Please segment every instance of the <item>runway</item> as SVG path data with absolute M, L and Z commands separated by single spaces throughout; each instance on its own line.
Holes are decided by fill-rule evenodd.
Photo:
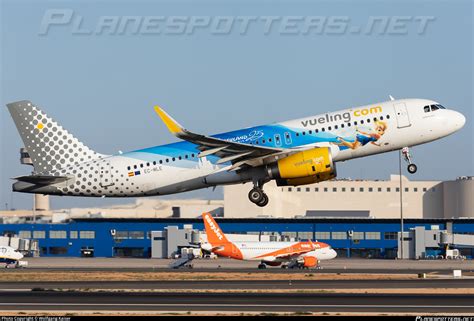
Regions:
M 73 281 L 57 282 L 53 281 L 45 282 L 33 282 L 29 281 L 21 282 L 0 282 L 0 289 L 18 290 L 35 289 L 122 289 L 127 290 L 131 289 L 148 290 L 182 290 L 186 289 L 199 290 L 229 290 L 233 289 L 238 290 L 246 289 L 251 290 L 278 290 L 319 289 L 323 290 L 340 289 L 391 289 L 442 288 L 451 289 L 464 288 L 474 288 L 474 279 L 416 279 L 394 280 L 373 280 L 370 279 L 366 280 L 252 280 L 228 280 L 224 281 L 220 280 L 212 281 L 185 280 L 173 281 Z
M 193 268 L 182 268 L 178 270 L 170 269 L 169 265 L 175 260 L 166 259 L 108 258 L 26 258 L 29 267 L 23 272 L 66 271 L 110 271 L 133 272 L 166 272 L 170 271 L 189 272 L 219 272 L 234 271 L 246 273 L 308 273 L 308 270 L 289 270 L 276 267 L 270 267 L 264 270 L 257 270 L 258 262 L 241 261 L 222 258 L 214 260 L 206 259 L 197 259 L 192 261 Z M 322 269 L 310 269 L 311 273 L 368 273 L 397 274 L 430 273 L 436 272 L 441 273 L 452 273 L 452 269 L 460 269 L 466 272 L 474 271 L 474 261 L 470 260 L 463 261 L 449 260 L 392 260 L 345 258 L 337 258 L 333 260 L 320 262 Z
M 474 295 L 445 295 L 441 294 L 431 295 L 378 295 L 362 294 L 357 295 L 345 294 L 309 294 L 295 293 L 290 295 L 286 294 L 259 293 L 255 294 L 241 293 L 237 294 L 221 293 L 202 293 L 198 294 L 182 293 L 165 294 L 161 293 L 114 293 L 110 292 L 90 293 L 66 292 L 0 292 L 0 311 L 56 311 L 60 310 L 109 311 L 173 311 L 177 312 L 198 311 L 225 311 L 248 312 L 253 311 L 276 312 L 384 312 L 470 313 L 474 313 Z

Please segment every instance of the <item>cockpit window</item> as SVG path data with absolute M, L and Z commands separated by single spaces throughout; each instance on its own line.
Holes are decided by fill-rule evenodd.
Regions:
M 439 104 L 435 105 L 440 109 L 447 109 L 445 107 Z
M 434 111 L 439 109 L 440 108 L 436 106 L 438 105 L 431 105 L 431 110 Z
M 426 106 L 425 105 L 424 110 L 425 113 L 430 112 L 430 106 Z

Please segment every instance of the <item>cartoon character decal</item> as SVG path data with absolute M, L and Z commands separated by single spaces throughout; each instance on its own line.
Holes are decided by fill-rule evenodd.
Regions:
M 335 139 L 338 141 L 333 143 L 333 144 L 355 150 L 368 144 L 369 143 L 376 146 L 382 146 L 377 142 L 384 134 L 387 129 L 387 125 L 383 120 L 374 122 L 375 127 L 375 131 L 367 132 L 357 129 L 356 130 L 356 134 L 355 139 L 351 140 L 345 139 L 339 136 Z

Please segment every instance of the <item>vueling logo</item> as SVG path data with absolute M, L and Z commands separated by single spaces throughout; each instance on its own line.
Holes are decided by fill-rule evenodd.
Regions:
M 206 215 L 206 220 L 210 227 L 214 232 L 220 241 L 221 240 L 223 239 L 223 235 L 221 233 L 219 229 L 214 223 L 209 216 L 210 215 Z

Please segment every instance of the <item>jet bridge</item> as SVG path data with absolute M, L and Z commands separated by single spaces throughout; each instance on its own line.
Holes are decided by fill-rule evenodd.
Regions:
M 464 234 L 454 234 L 447 232 L 442 231 L 444 232 L 441 232 L 440 243 L 444 245 L 455 246 L 470 247 L 474 247 L 474 235 Z

